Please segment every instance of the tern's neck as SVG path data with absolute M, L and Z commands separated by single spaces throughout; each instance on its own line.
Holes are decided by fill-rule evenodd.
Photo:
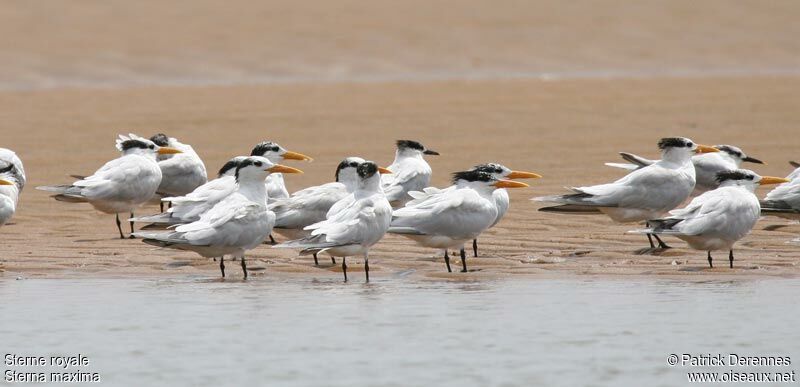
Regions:
M 360 180 L 354 194 L 357 197 L 362 197 L 369 196 L 376 193 L 384 193 L 380 183 L 380 175 L 376 173 L 372 176 L 368 178 Z
M 487 185 L 485 182 L 477 182 L 462 180 L 458 180 L 455 185 L 459 189 L 466 188 L 471 189 L 477 192 L 484 197 L 491 197 L 495 187 Z
M 357 175 L 349 175 L 351 174 L 346 175 L 342 174 L 340 177 L 339 182 L 344 185 L 347 192 L 353 192 L 359 188 L 359 183 Z
M 694 152 L 687 148 L 679 147 L 671 147 L 666 149 L 662 153 L 662 160 L 675 164 L 682 165 L 689 162 Z
M 736 187 L 745 190 L 754 194 L 758 184 L 754 184 L 752 181 L 732 180 L 726 180 L 720 184 L 720 187 Z
M 424 160 L 423 155 L 421 151 L 410 149 L 397 149 L 394 163 L 398 163 L 402 160 L 409 159 L 417 159 Z
M 267 192 L 264 180 L 248 178 L 249 179 L 240 179 L 238 182 L 238 192 L 247 198 L 247 199 L 257 203 L 266 203 L 267 199 Z

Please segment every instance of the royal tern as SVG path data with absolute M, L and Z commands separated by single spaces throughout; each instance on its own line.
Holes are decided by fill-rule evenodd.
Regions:
M 421 190 L 429 185 L 432 172 L 431 168 L 422 155 L 440 155 L 435 151 L 427 149 L 419 142 L 408 140 L 398 140 L 396 143 L 397 149 L 394 161 L 387 169 L 393 172 L 391 175 L 382 175 L 382 186 L 387 198 L 394 208 L 401 207 L 411 199 L 407 192 Z
M 699 194 L 716 188 L 719 184 L 716 179 L 716 173 L 724 171 L 738 169 L 743 162 L 747 162 L 759 164 L 765 164 L 761 160 L 748 156 L 738 147 L 731 145 L 713 145 L 720 152 L 705 153 L 692 156 L 692 161 L 695 167 L 696 179 L 695 194 Z M 609 166 L 632 170 L 635 170 L 657 162 L 657 160 L 651 160 L 631 153 L 621 152 L 621 157 L 631 164 L 613 163 L 605 163 Z
M 754 192 L 758 185 L 775 184 L 788 181 L 787 179 L 767 176 L 762 177 L 752 171 L 740 170 L 725 171 L 717 173 L 717 180 L 720 184 L 719 188 L 706 192 L 695 198 L 684 208 L 670 211 L 671 217 L 648 221 L 652 228 L 632 231 L 634 233 L 672 235 L 687 242 L 691 248 L 708 252 L 707 258 L 709 266 L 713 268 L 711 252 L 718 250 L 729 250 L 730 268 L 733 268 L 734 257 L 732 248 L 735 243 L 749 233 L 760 217 L 760 209 L 759 202 Z
M 765 199 L 760 202 L 762 214 L 767 215 L 771 215 L 788 219 L 800 220 L 800 165 L 790 162 L 796 169 L 785 178 L 790 181 L 776 187 L 766 195 Z
M 270 141 L 265 141 L 256 145 L 251 152 L 251 156 L 259 156 L 267 158 L 273 163 L 277 164 L 285 160 L 290 160 L 313 161 L 312 158 L 303 154 L 287 150 L 278 144 Z M 289 197 L 282 174 L 278 173 L 271 173 L 266 180 L 266 184 L 268 195 L 268 199 L 270 203 L 275 200 Z
M 15 165 L 4 160 L 0 160 L 0 226 L 6 224 L 13 216 L 16 210 L 23 179 L 18 168 Z
M 474 166 L 471 170 L 489 173 L 497 179 L 507 179 L 511 180 L 520 179 L 530 179 L 541 178 L 541 175 L 532 172 L 514 171 L 498 163 L 488 163 Z M 490 227 L 494 227 L 503 217 L 506 213 L 510 205 L 510 199 L 507 190 L 503 188 L 499 188 L 494 190 L 492 194 L 498 211 L 497 217 Z M 473 249 L 474 257 L 478 257 L 477 239 L 473 239 Z
M 183 153 L 177 154 L 172 154 L 158 155 L 157 160 L 162 172 L 162 179 L 157 191 L 159 197 L 178 196 L 186 195 L 207 182 L 207 173 L 204 163 L 190 145 L 182 143 L 173 137 L 169 137 L 162 133 L 158 133 L 149 139 L 157 145 L 163 147 L 168 147 L 180 150 Z M 164 203 L 162 200 L 161 205 L 162 213 Z
M 16 177 L 19 190 L 21 192 L 24 187 L 26 183 L 26 177 L 24 167 L 22 162 L 20 158 L 12 150 L 4 148 L 0 148 L 0 162 L 4 165 L 10 164 L 14 166 L 15 170 L 14 173 Z
M 235 173 L 236 191 L 218 203 L 211 209 L 202 215 L 198 221 L 177 226 L 174 231 L 162 232 L 149 232 L 141 231 L 133 234 L 142 238 L 145 243 L 161 247 L 192 251 L 206 258 L 213 258 L 231 255 L 240 259 L 244 277 L 248 276 L 245 259 L 245 252 L 260 245 L 270 232 L 275 220 L 275 214 L 266 208 L 267 192 L 264 182 L 270 173 L 303 173 L 298 169 L 274 164 L 266 158 L 255 156 L 244 159 L 239 164 Z M 225 278 L 224 259 L 220 259 L 221 275 Z
M 352 201 L 353 193 L 358 186 L 360 178 L 357 173 L 358 166 L 366 160 L 358 157 L 348 157 L 338 165 L 335 174 L 335 182 L 307 188 L 294 193 L 290 198 L 280 199 L 271 203 L 269 207 L 276 213 L 276 225 L 272 230 L 289 239 L 299 239 L 311 234 L 309 230 L 303 230 L 307 226 L 325 220 L 332 206 L 346 197 L 350 196 L 348 203 Z M 386 169 L 379 167 L 379 173 L 392 173 Z M 319 265 L 316 252 L 314 256 L 315 265 Z M 333 263 L 335 264 L 335 258 L 331 257 Z
M 302 239 L 285 242 L 276 246 L 282 248 L 302 248 L 301 254 L 310 254 L 324 252 L 332 256 L 344 257 L 356 255 L 363 255 L 366 275 L 366 280 L 369 281 L 369 249 L 383 237 L 389 227 L 392 216 L 392 209 L 381 188 L 380 169 L 374 162 L 366 161 L 358 165 L 357 172 L 359 179 L 357 188 L 353 193 L 355 200 L 342 210 L 325 220 L 311 225 L 305 228 L 311 231 L 311 235 Z M 347 271 L 346 258 L 342 258 L 342 267 L 345 281 L 347 281 Z
M 142 229 L 161 228 L 178 224 L 190 223 L 199 220 L 200 216 L 212 208 L 218 203 L 235 191 L 236 187 L 235 173 L 238 165 L 248 157 L 242 156 L 237 156 L 226 162 L 218 172 L 218 177 L 202 185 L 187 195 L 178 197 L 166 197 L 161 200 L 171 202 L 171 207 L 165 212 L 154 215 L 132 218 L 131 221 L 151 223 Z
M 641 168 L 612 183 L 599 185 L 571 188 L 574 193 L 569 194 L 539 197 L 532 199 L 537 201 L 559 203 L 561 205 L 540 208 L 539 211 L 573 214 L 605 214 L 616 222 L 623 223 L 643 221 L 659 218 L 685 201 L 694 189 L 695 183 L 695 170 L 692 160 L 692 154 L 718 152 L 716 148 L 695 144 L 691 139 L 680 137 L 662 138 L 657 144 L 661 151 L 662 159 L 650 165 Z M 670 248 L 656 235 L 660 248 Z M 648 233 L 651 249 L 656 247 Z
M 161 171 L 156 161 L 156 154 L 170 154 L 181 153 L 177 149 L 166 147 L 159 147 L 150 140 L 131 134 L 127 136 L 120 135 L 116 142 L 117 149 L 122 152 L 122 156 L 108 162 L 90 176 L 70 184 L 55 186 L 43 186 L 36 189 L 57 193 L 53 196 L 56 200 L 75 203 L 89 203 L 97 210 L 105 213 L 116 214 L 116 223 L 120 234 L 120 238 L 124 238 L 118 213 L 129 213 L 134 217 L 133 210 L 153 197 L 161 181 Z M 133 222 L 131 222 L 131 232 L 133 232 Z
M 431 187 L 425 188 L 423 192 L 413 191 L 411 194 L 414 199 L 410 201 L 403 207 L 394 211 L 391 226 L 388 232 L 402 235 L 411 239 L 423 246 L 443 250 L 447 271 L 451 272 L 448 249 L 460 249 L 463 268 L 462 272 L 467 272 L 466 257 L 464 250 L 464 243 L 476 238 L 496 221 L 499 212 L 492 192 L 499 188 L 512 188 L 529 187 L 525 183 L 498 179 L 486 172 L 471 170 L 453 174 L 453 186 L 445 189 L 439 189 Z

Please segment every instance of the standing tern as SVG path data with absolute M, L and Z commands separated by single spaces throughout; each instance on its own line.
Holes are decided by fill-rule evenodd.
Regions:
M 180 150 L 183 153 L 177 154 L 172 154 L 158 155 L 157 160 L 162 172 L 162 179 L 157 191 L 158 195 L 163 198 L 169 196 L 182 196 L 188 194 L 198 187 L 206 183 L 208 178 L 204 163 L 190 145 L 182 143 L 173 137 L 169 137 L 162 133 L 151 136 L 150 140 L 160 147 L 168 147 Z M 161 201 L 161 211 L 163 212 L 164 201 Z
M 198 221 L 177 226 L 174 231 L 162 232 L 140 232 L 133 234 L 142 238 L 145 243 L 161 247 L 192 251 L 206 258 L 212 258 L 230 255 L 240 259 L 244 277 L 248 276 L 245 259 L 245 252 L 259 246 L 270 232 L 275 221 L 275 214 L 266 208 L 267 192 L 264 182 L 270 173 L 303 173 L 298 169 L 274 164 L 265 158 L 256 156 L 247 158 L 240 162 L 235 173 L 236 191 L 218 203 L 211 209 L 202 215 Z M 220 259 L 221 276 L 225 278 L 224 259 Z
M 761 160 L 748 156 L 738 147 L 731 145 L 713 145 L 720 152 L 705 153 L 696 155 L 692 157 L 692 161 L 695 167 L 696 179 L 695 194 L 699 194 L 716 188 L 719 184 L 715 177 L 717 173 L 723 171 L 738 169 L 743 162 L 747 162 L 759 164 L 765 164 Z M 634 170 L 656 163 L 658 160 L 651 160 L 631 153 L 621 152 L 621 157 L 632 164 L 612 163 L 606 163 L 606 165 L 625 169 Z
M 670 211 L 671 217 L 649 221 L 651 228 L 632 231 L 634 233 L 672 235 L 687 242 L 691 248 L 708 252 L 707 258 L 709 266 L 713 268 L 711 252 L 718 250 L 729 250 L 730 269 L 734 267 L 733 245 L 750 232 L 760 217 L 760 209 L 759 202 L 754 192 L 758 185 L 775 184 L 789 181 L 787 179 L 767 176 L 762 177 L 748 169 L 718 172 L 717 177 L 720 187 L 702 194 L 694 199 L 684 208 Z
M 356 168 L 359 179 L 358 185 L 353 194 L 355 198 L 349 205 L 325 220 L 311 225 L 305 228 L 311 231 L 311 235 L 301 239 L 285 242 L 276 246 L 280 248 L 302 248 L 301 254 L 311 254 L 324 252 L 332 256 L 346 257 L 356 255 L 363 255 L 367 283 L 369 279 L 369 249 L 383 237 L 390 225 L 392 216 L 392 209 L 381 188 L 380 168 L 373 162 L 365 161 Z M 347 281 L 347 271 L 346 258 L 342 259 L 342 268 L 345 281 Z
M 501 180 L 488 173 L 475 170 L 458 172 L 453 175 L 453 186 L 446 189 L 439 189 L 431 187 L 425 188 L 423 192 L 416 191 L 411 193 L 414 198 L 403 207 L 394 211 L 391 226 L 388 232 L 402 235 L 411 239 L 424 246 L 443 250 L 447 271 L 451 272 L 448 249 L 460 249 L 463 271 L 467 272 L 466 257 L 464 245 L 467 241 L 475 239 L 496 221 L 499 212 L 492 192 L 499 188 L 514 188 L 529 187 L 524 183 L 508 180 Z
M 312 224 L 325 220 L 331 215 L 339 211 L 331 208 L 337 203 L 340 209 L 345 207 L 355 200 L 353 194 L 358 187 L 360 178 L 356 168 L 366 160 L 358 157 L 348 157 L 338 165 L 335 174 L 335 182 L 307 188 L 294 193 L 290 198 L 276 200 L 269 207 L 276 213 L 277 219 L 274 231 L 290 239 L 299 239 L 310 235 L 310 231 L 303 229 Z M 379 172 L 383 174 L 391 172 L 384 168 L 379 168 Z M 318 265 L 317 253 L 313 253 L 315 265 Z M 336 263 L 335 258 L 331 256 L 332 263 Z
M 118 213 L 130 213 L 133 218 L 133 210 L 153 197 L 161 181 L 161 171 L 156 160 L 156 154 L 169 154 L 182 153 L 178 149 L 166 147 L 159 147 L 150 140 L 131 134 L 127 136 L 120 135 L 116 142 L 117 149 L 122 152 L 122 156 L 108 162 L 90 176 L 70 184 L 54 186 L 43 186 L 36 189 L 57 193 L 53 196 L 56 200 L 75 203 L 90 203 L 96 210 L 110 214 L 116 214 L 116 223 L 120 234 L 120 238 L 124 238 Z M 133 232 L 133 222 L 131 222 L 131 232 Z
M 771 215 L 783 218 L 796 220 L 800 219 L 800 164 L 790 162 L 796 169 L 785 178 L 789 181 L 775 188 L 767 194 L 764 200 L 760 201 L 761 210 L 764 215 Z
M 0 160 L 0 226 L 5 225 L 14 215 L 17 207 L 23 179 L 17 167 L 13 164 L 9 163 L 4 160 Z
M 533 198 L 537 201 L 561 203 L 556 206 L 540 208 L 539 211 L 572 214 L 605 214 L 616 222 L 623 223 L 643 221 L 659 218 L 685 201 L 694 189 L 696 176 L 692 158 L 692 154 L 718 152 L 716 148 L 695 144 L 691 139 L 680 137 L 662 138 L 658 143 L 662 157 L 659 161 L 636 170 L 613 183 L 591 186 L 570 188 L 575 193 Z M 659 237 L 655 235 L 660 248 L 669 248 Z M 651 249 L 655 248 L 651 236 L 647 234 Z
M 388 168 L 393 174 L 382 176 L 382 186 L 387 198 L 394 208 L 402 207 L 407 202 L 412 199 L 407 193 L 411 191 L 418 191 L 423 189 L 429 185 L 432 172 L 431 168 L 422 155 L 439 155 L 439 153 L 428 149 L 418 142 L 410 140 L 398 140 L 396 143 L 397 149 L 394 161 Z
M 490 174 L 498 180 L 505 179 L 513 180 L 516 179 L 530 179 L 541 178 L 541 175 L 532 172 L 514 171 L 498 163 L 483 164 L 477 165 L 471 169 L 473 170 L 485 172 Z M 494 190 L 492 194 L 498 211 L 497 217 L 490 227 L 494 227 L 505 215 L 510 205 L 510 199 L 507 190 L 503 188 L 499 188 Z M 477 238 L 473 240 L 473 249 L 474 257 L 478 257 Z

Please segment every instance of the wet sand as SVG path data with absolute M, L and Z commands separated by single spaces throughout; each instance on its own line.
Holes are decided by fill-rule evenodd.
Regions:
M 622 172 L 601 163 L 617 160 L 616 151 L 630 151 L 655 158 L 655 143 L 661 136 L 684 135 L 703 143 L 740 145 L 748 154 L 770 163 L 752 168 L 763 174 L 785 176 L 791 169 L 786 161 L 800 158 L 796 136 L 800 120 L 800 77 L 738 77 L 634 80 L 520 80 L 310 84 L 215 87 L 156 87 L 117 89 L 72 89 L 0 93 L 2 146 L 14 149 L 23 159 L 29 179 L 13 223 L 0 229 L 2 276 L 10 277 L 218 276 L 217 264 L 189 253 L 155 249 L 137 240 L 118 240 L 113 216 L 98 214 L 88 206 L 56 202 L 33 188 L 38 185 L 70 182 L 68 175 L 89 173 L 118 154 L 113 146 L 116 134 L 132 132 L 148 136 L 161 131 L 192 144 L 212 171 L 231 156 L 248 153 L 254 143 L 267 139 L 315 157 L 314 163 L 290 164 L 306 171 L 304 175 L 286 177 L 290 191 L 330 181 L 337 163 L 345 156 L 358 155 L 386 165 L 393 159 L 393 140 L 404 138 L 417 139 L 443 155 L 428 158 L 434 171 L 433 185 L 447 185 L 449 173 L 482 162 L 497 161 L 515 169 L 535 171 L 545 176 L 526 189 L 512 190 L 511 210 L 503 221 L 480 238 L 480 258 L 468 259 L 472 272 L 447 274 L 438 251 L 418 247 L 403 237 L 388 236 L 375 247 L 370 264 L 373 276 L 412 276 L 437 279 L 470 280 L 504 277 L 559 278 L 567 276 L 611 276 L 678 277 L 688 279 L 774 277 L 796 277 L 800 272 L 800 246 L 784 243 L 800 234 L 800 225 L 773 218 L 764 218 L 752 233 L 737 245 L 735 270 L 726 268 L 726 254 L 716 253 L 719 268 L 708 270 L 704 252 L 688 250 L 680 240 L 667 240 L 676 248 L 658 256 L 638 256 L 632 252 L 647 245 L 644 237 L 625 234 L 636 225 L 614 225 L 606 217 L 561 216 L 536 212 L 540 204 L 527 200 L 534 196 L 563 192 L 564 186 L 600 183 L 622 176 Z M 336 277 L 342 274 L 324 258 L 316 269 L 310 257 L 297 258 L 296 252 L 263 246 L 248 254 L 253 277 Z M 347 260 L 354 280 L 363 280 L 361 258 Z M 241 278 L 238 266 L 228 270 L 232 279 Z M 155 213 L 158 206 L 146 206 L 139 213 Z M 785 226 L 768 232 L 770 226 Z

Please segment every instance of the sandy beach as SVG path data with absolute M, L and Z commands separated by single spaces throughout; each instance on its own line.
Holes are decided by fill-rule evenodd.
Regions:
M 34 186 L 70 182 L 69 174 L 87 174 L 118 155 L 113 146 L 117 134 L 132 132 L 146 137 L 161 131 L 193 145 L 212 172 L 232 156 L 246 154 L 258 141 L 271 140 L 315 158 L 314 163 L 293 164 L 307 173 L 287 178 L 290 191 L 330 181 L 338 161 L 353 154 L 387 165 L 392 161 L 396 139 L 416 139 L 443 155 L 431 158 L 434 186 L 447 186 L 450 173 L 487 161 L 544 174 L 527 189 L 513 190 L 510 214 L 480 239 L 480 257 L 469 261 L 473 272 L 447 274 L 437 251 L 420 248 L 405 238 L 388 236 L 373 250 L 375 276 L 405 275 L 465 280 L 521 275 L 540 277 L 624 275 L 728 278 L 797 276 L 800 247 L 784 243 L 800 234 L 800 226 L 778 219 L 765 219 L 738 245 L 736 269 L 706 269 L 705 253 L 686 249 L 682 241 L 670 240 L 676 248 L 656 257 L 633 254 L 646 243 L 643 237 L 625 234 L 637 225 L 614 225 L 605 217 L 563 216 L 540 213 L 530 197 L 563 192 L 563 187 L 603 183 L 622 176 L 622 172 L 602 165 L 624 150 L 656 158 L 656 141 L 663 136 L 687 136 L 706 144 L 734 144 L 770 164 L 752 167 L 761 174 L 784 176 L 791 170 L 786 161 L 800 158 L 796 136 L 800 120 L 800 51 L 797 2 L 719 1 L 560 2 L 556 1 L 446 2 L 339 1 L 308 4 L 276 0 L 265 2 L 200 0 L 163 7 L 161 2 L 80 2 L 64 7 L 29 2 L 0 10 L 0 146 L 15 149 L 24 161 L 29 180 L 13 223 L 0 229 L 0 264 L 6 277 L 218 276 L 215 263 L 187 253 L 154 249 L 135 240 L 117 240 L 113 216 L 98 214 L 88 206 L 55 202 Z M 263 246 L 250 254 L 253 276 L 338 276 L 339 267 L 313 267 L 311 258 L 298 258 L 295 252 Z M 138 213 L 155 213 L 158 207 L 149 205 Z M 361 270 L 360 260 L 353 259 L 351 270 Z
M 669 242 L 677 248 L 658 256 L 635 256 L 634 251 L 646 245 L 644 237 L 625 234 L 635 225 L 615 225 L 604 217 L 556 215 L 536 212 L 540 205 L 528 199 L 534 196 L 562 192 L 564 186 L 600 183 L 622 176 L 621 171 L 602 165 L 623 150 L 656 157 L 655 141 L 662 136 L 685 135 L 705 144 L 729 143 L 742 145 L 748 153 L 769 163 L 754 169 L 763 174 L 783 176 L 791 170 L 787 162 L 798 157 L 792 136 L 800 120 L 797 104 L 800 80 L 789 77 L 716 78 L 712 79 L 415 82 L 403 83 L 142 88 L 103 90 L 61 90 L 1 93 L 0 102 L 4 108 L 4 143 L 23 157 L 29 177 L 14 224 L 2 228 L 4 275 L 30 277 L 149 275 L 217 277 L 216 263 L 187 253 L 155 249 L 136 240 L 117 240 L 113 216 L 98 214 L 87 205 L 72 205 L 54 201 L 33 186 L 70 181 L 68 175 L 89 173 L 118 154 L 112 144 L 117 133 L 132 132 L 148 136 L 161 131 L 192 143 L 212 171 L 231 156 L 247 153 L 254 143 L 268 139 L 316 158 L 313 163 L 293 164 L 307 173 L 286 178 L 290 191 L 330 181 L 336 164 L 345 156 L 358 155 L 387 166 L 393 158 L 393 141 L 402 138 L 417 139 L 443 155 L 429 158 L 434 171 L 433 185 L 446 186 L 450 173 L 480 162 L 497 161 L 516 169 L 535 171 L 545 176 L 526 189 L 513 190 L 509 215 L 480 239 L 480 258 L 467 259 L 473 272 L 447 274 L 437 251 L 421 248 L 403 237 L 388 236 L 374 248 L 372 267 L 376 276 L 409 275 L 437 278 L 472 279 L 522 275 L 553 277 L 580 275 L 614 275 L 672 276 L 692 278 L 793 277 L 799 275 L 800 248 L 785 243 L 800 234 L 800 225 L 773 218 L 762 219 L 752 234 L 738 244 L 736 269 L 706 269 L 705 253 L 689 250 L 678 239 Z M 338 276 L 340 269 L 327 263 L 315 268 L 310 257 L 298 258 L 294 251 L 262 247 L 249 254 L 255 276 Z M 352 259 L 351 270 L 361 270 L 360 259 Z M 140 213 L 156 213 L 157 206 L 146 206 Z

